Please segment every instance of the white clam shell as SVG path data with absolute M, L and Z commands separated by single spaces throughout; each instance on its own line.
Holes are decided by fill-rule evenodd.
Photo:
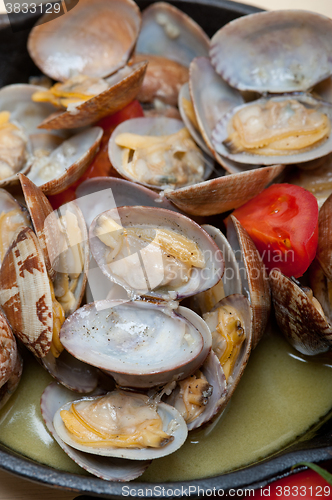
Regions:
M 165 117 L 144 117 L 142 118 L 134 118 L 126 121 L 117 126 L 111 136 L 109 143 L 109 157 L 112 164 L 122 177 L 132 181 L 137 182 L 149 188 L 158 190 L 165 189 L 165 186 L 161 186 L 156 184 L 150 184 L 138 181 L 135 177 L 131 177 L 129 173 L 123 168 L 123 154 L 124 148 L 116 144 L 115 140 L 118 135 L 124 133 L 132 133 L 145 136 L 159 136 L 175 134 L 185 127 L 185 125 L 181 120 Z M 213 168 L 213 163 L 210 157 L 202 153 L 202 163 L 205 165 L 203 179 L 207 179 L 211 175 Z
M 177 410 L 171 406 L 164 403 L 157 403 L 157 411 L 162 420 L 164 431 L 173 436 L 174 439 L 166 445 L 160 448 L 145 448 L 139 449 L 135 448 L 129 449 L 110 447 L 95 447 L 82 445 L 73 440 L 65 427 L 60 415 L 60 411 L 64 409 L 68 410 L 73 402 L 69 402 L 61 407 L 54 415 L 53 424 L 56 432 L 62 440 L 74 448 L 84 452 L 89 452 L 95 455 L 102 455 L 108 457 L 115 457 L 133 460 L 149 460 L 162 457 L 171 454 L 181 447 L 187 437 L 187 427 L 185 421 Z M 134 393 L 128 393 L 128 398 L 132 394 L 134 397 Z M 90 398 L 91 402 L 94 399 Z M 89 398 L 84 399 L 89 400 Z
M 138 477 L 146 470 L 151 461 L 143 461 L 136 462 L 133 460 L 128 460 L 110 457 L 106 458 L 77 450 L 66 444 L 58 435 L 53 425 L 53 419 L 56 412 L 60 407 L 67 403 L 78 399 L 78 395 L 54 382 L 44 390 L 41 400 L 41 412 L 47 428 L 59 445 L 69 457 L 81 467 L 96 476 L 102 479 L 112 481 L 129 481 Z
M 194 57 L 208 55 L 209 45 L 209 39 L 200 26 L 190 17 L 175 7 L 165 2 L 155 2 L 144 10 L 142 16 L 142 27 L 137 42 L 136 49 L 138 53 L 158 54 L 178 62 L 183 65 L 188 66 Z
M 210 52 L 211 61 L 219 74 L 233 87 L 243 90 L 252 90 L 260 92 L 281 93 L 307 90 L 314 85 L 330 75 L 332 71 L 332 23 L 330 19 L 321 15 L 310 12 L 298 10 L 286 10 L 257 13 L 234 20 L 222 28 L 212 37 Z
M 142 276 L 140 280 L 130 285 L 124 278 L 114 274 L 106 263 L 105 252 L 108 248 L 95 234 L 100 216 L 96 217 L 90 228 L 89 234 L 91 251 L 98 264 L 106 276 L 123 287 L 131 294 L 147 295 L 153 297 L 171 300 L 180 299 L 208 289 L 215 285 L 221 278 L 224 268 L 223 258 L 221 252 L 207 233 L 197 224 L 190 219 L 180 214 L 163 209 L 157 209 L 150 207 L 134 207 L 121 207 L 117 210 L 110 210 L 100 215 L 112 218 L 122 224 L 124 228 L 142 226 L 154 229 L 163 228 L 174 231 L 185 236 L 197 244 L 198 248 L 202 251 L 206 265 L 202 268 L 193 268 L 188 281 L 176 286 L 171 284 L 158 288 L 163 279 L 165 271 L 161 262 L 162 254 L 156 256 L 157 261 L 152 263 L 146 253 L 149 244 L 138 253 L 132 253 L 126 258 L 118 261 L 130 266 L 135 261 L 139 262 L 136 267 L 137 277 Z M 138 261 L 141 256 L 144 266 Z M 157 262 L 158 269 L 154 266 Z
M 119 385 L 129 387 L 151 387 L 164 384 L 174 380 L 184 378 L 195 371 L 204 361 L 211 347 L 211 334 L 201 318 L 190 310 L 180 308 L 179 312 L 173 311 L 164 303 L 151 303 L 144 301 L 126 301 L 105 300 L 83 306 L 67 319 L 61 328 L 60 339 L 65 348 L 73 355 L 82 361 L 106 371 L 112 375 Z

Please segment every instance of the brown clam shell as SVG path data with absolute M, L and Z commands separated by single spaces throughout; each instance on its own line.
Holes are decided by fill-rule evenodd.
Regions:
M 16 336 L 38 357 L 42 357 L 46 355 L 51 345 L 53 324 L 52 302 L 50 288 L 46 268 L 37 237 L 30 228 L 25 228 L 17 236 L 5 256 L 0 273 L 0 303 Z
M 332 240 L 332 195 L 330 195 L 324 203 L 321 208 L 319 212 L 318 225 L 318 245 L 317 250 L 316 257 L 322 268 L 327 278 L 331 281 L 332 279 L 332 254 L 331 250 Z
M 189 69 L 177 62 L 158 55 L 148 54 L 136 54 L 134 58 L 134 62 L 148 61 L 148 65 L 141 89 L 140 89 L 137 97 L 140 102 L 153 102 L 154 99 L 158 99 L 165 103 L 173 106 L 177 105 L 179 92 L 183 84 L 187 82 L 189 78 Z
M 24 174 L 19 174 L 22 189 L 27 205 L 40 245 L 44 255 L 45 264 L 49 275 L 52 280 L 55 278 L 56 272 L 52 264 L 56 263 L 56 259 L 59 254 L 58 245 L 60 238 L 60 233 L 58 225 L 57 218 L 49 201 L 43 192 L 28 178 Z
M 165 196 L 180 209 L 189 214 L 208 216 L 223 213 L 241 206 L 259 193 L 276 177 L 283 171 L 284 165 L 273 165 L 275 166 L 265 167 L 235 174 L 228 175 L 205 181 L 201 183 L 165 192 Z
M 265 267 L 257 249 L 251 238 L 241 224 L 234 216 L 230 216 L 230 219 L 227 224 L 227 237 L 234 251 L 236 257 L 240 265 L 240 272 L 244 291 L 248 296 L 249 301 L 252 308 L 253 318 L 253 332 L 252 347 L 255 348 L 265 331 L 269 317 L 271 308 L 271 296 L 268 278 Z
M 110 88 L 91 98 L 81 104 L 75 108 L 75 112 L 65 111 L 52 114 L 39 125 L 39 128 L 46 129 L 68 129 L 81 127 L 90 125 L 96 122 L 105 116 L 113 114 L 127 105 L 135 98 L 140 90 L 147 66 L 146 57 L 145 60 L 132 66 L 132 72 Z
M 325 352 L 332 346 L 332 327 L 326 319 L 316 308 L 302 289 L 292 280 L 284 275 L 276 269 L 271 271 L 269 278 L 270 282 L 276 319 L 278 324 L 284 335 L 292 346 L 301 353 L 309 355 L 313 355 Z

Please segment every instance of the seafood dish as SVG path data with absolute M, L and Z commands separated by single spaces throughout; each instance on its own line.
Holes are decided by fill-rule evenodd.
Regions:
M 327 459 L 331 454 L 332 370 L 332 187 L 330 183 L 332 150 L 332 19 L 302 10 L 263 12 L 253 8 L 194 3 L 138 2 L 131 0 L 80 0 L 63 14 L 56 12 L 21 18 L 30 28 L 21 30 L 31 66 L 21 84 L 5 72 L 0 93 L 0 467 L 40 479 L 52 471 L 56 486 L 104 496 L 118 497 L 124 484 L 138 493 L 140 486 L 192 484 L 206 488 L 266 484 L 274 473 L 287 472 L 299 452 L 303 461 Z M 32 469 L 22 473 L 27 458 Z

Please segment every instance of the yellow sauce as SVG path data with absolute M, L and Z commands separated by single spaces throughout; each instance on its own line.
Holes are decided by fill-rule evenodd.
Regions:
M 328 413 L 332 407 L 332 367 L 315 362 L 304 362 L 282 337 L 274 334 L 265 336 L 253 353 L 242 379 L 226 411 L 214 428 L 190 433 L 185 445 L 175 453 L 167 457 L 155 460 L 144 475 L 137 480 L 156 482 L 175 480 L 187 480 L 215 475 L 227 471 L 255 462 L 287 446 Z M 50 466 L 71 472 L 86 473 L 70 460 L 52 439 L 46 430 L 40 414 L 39 402 L 42 391 L 52 379 L 34 361 L 25 362 L 24 375 L 17 392 L 0 412 L 0 442 L 24 455 Z

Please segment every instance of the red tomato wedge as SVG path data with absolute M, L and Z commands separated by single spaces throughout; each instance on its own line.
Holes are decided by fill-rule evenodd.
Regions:
M 79 184 L 90 178 L 104 176 L 121 177 L 111 164 L 108 154 L 108 145 L 109 139 L 115 127 L 124 121 L 132 118 L 143 117 L 144 115 L 143 109 L 138 101 L 134 100 L 124 108 L 112 115 L 107 116 L 100 120 L 96 125 L 102 127 L 104 131 L 99 151 L 86 171 L 79 180 L 63 192 L 56 195 L 49 196 L 50 202 L 54 210 L 58 208 L 63 204 L 73 200 L 76 198 L 75 191 Z
M 269 271 L 275 267 L 287 276 L 301 277 L 315 257 L 318 240 L 318 205 L 315 197 L 307 190 L 299 186 L 287 184 L 274 184 L 236 210 L 232 214 L 237 218 L 250 235 L 263 259 L 264 263 Z

